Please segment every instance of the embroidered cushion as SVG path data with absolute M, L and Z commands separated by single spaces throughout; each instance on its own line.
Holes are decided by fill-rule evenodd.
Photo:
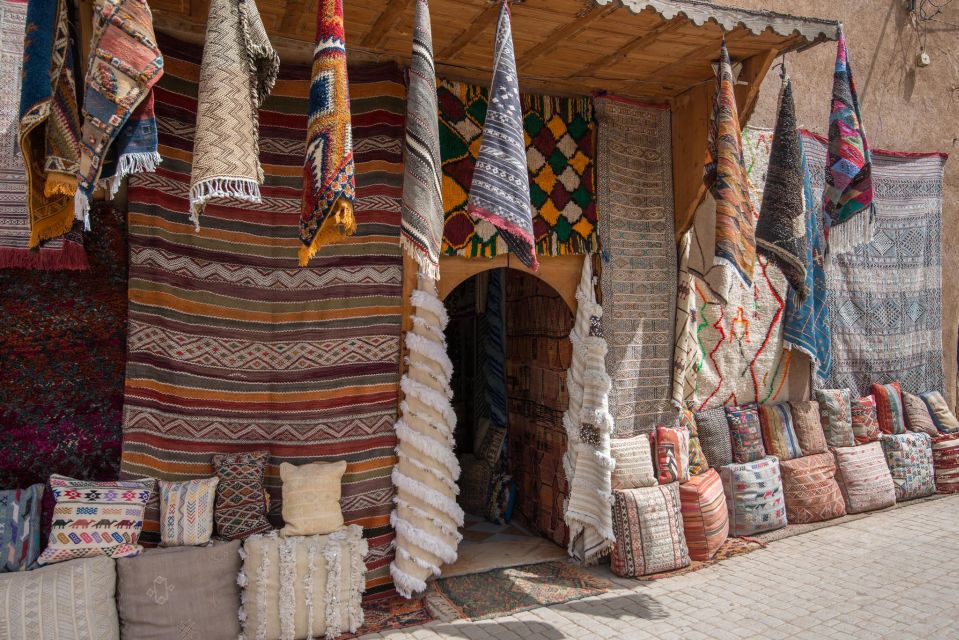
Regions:
M 903 404 L 906 427 L 908 431 L 927 433 L 932 437 L 936 437 L 941 434 L 934 423 L 925 403 L 920 397 L 903 391 Z
M 932 448 L 936 490 L 942 493 L 954 493 L 959 492 L 959 434 L 943 434 L 932 439 Z
M 365 589 L 365 571 L 364 558 L 368 550 L 360 526 L 350 525 L 328 535 L 281 537 L 275 532 L 250 537 L 244 542 L 242 571 L 237 580 L 243 591 L 240 615 L 245 639 L 278 640 L 290 638 L 335 638 L 344 632 L 356 633 L 364 618 L 360 595 Z
M 948 405 L 940 392 L 936 391 L 932 391 L 919 394 L 926 405 L 931 418 L 939 431 L 945 433 L 950 433 L 959 431 L 959 421 L 956 417 L 949 409 Z
M 485 461 L 493 470 L 498 469 L 507 435 L 507 429 L 504 427 L 490 426 L 487 430 L 480 449 L 476 452 L 476 456 L 480 459 Z
M 689 469 L 689 432 L 684 428 L 677 428 L 656 426 L 656 437 L 658 480 L 662 484 L 688 480 L 690 476 Z
M 781 461 L 801 457 L 803 453 L 793 427 L 791 413 L 789 405 L 785 403 L 771 405 L 760 405 L 758 409 L 764 445 L 766 452 L 779 458 Z
M 697 475 L 706 472 L 709 468 L 708 460 L 704 454 L 701 445 L 698 435 L 698 428 L 695 418 L 695 414 L 689 409 L 684 409 L 680 411 L 679 420 L 679 424 L 680 428 L 686 428 L 689 432 L 689 471 L 690 475 Z
M 218 454 L 213 456 L 212 463 L 219 482 L 217 486 L 214 513 L 215 530 L 218 536 L 227 539 L 243 539 L 251 535 L 268 531 L 272 528 L 266 518 L 267 506 L 267 499 L 263 484 L 266 465 L 269 458 L 269 451 L 259 451 L 230 454 Z
M 758 411 L 756 403 L 735 407 L 725 407 L 730 433 L 732 449 L 732 461 L 741 464 L 762 459 L 765 455 Z
M 836 463 L 832 453 L 822 453 L 780 462 L 787 517 L 789 524 L 805 524 L 825 521 L 846 515 L 845 502 L 840 488 L 835 478 L 836 472 Z
M 852 403 L 851 411 L 852 419 L 852 427 L 856 444 L 863 444 L 874 441 L 878 441 L 881 431 L 877 415 L 877 409 L 874 396 L 870 395 L 856 399 Z
M 178 482 L 159 480 L 160 500 L 160 522 L 161 544 L 165 546 L 204 545 L 212 538 L 215 495 L 219 477 Z
M 318 462 L 297 466 L 285 462 L 281 464 L 280 470 L 282 482 L 282 512 L 285 525 L 280 533 L 284 536 L 313 535 L 332 533 L 344 524 L 340 502 L 342 477 L 348 465 L 344 460 L 330 463 Z
M 779 463 L 775 457 L 769 456 L 756 461 L 725 466 L 720 470 L 728 512 L 730 536 L 747 536 L 780 528 L 788 524 L 783 494 Z
M 0 491 L 0 567 L 0 573 L 25 571 L 34 564 L 40 551 L 40 532 L 41 502 L 44 489 L 44 484 L 36 484 L 24 489 Z
M 695 414 L 698 438 L 704 455 L 709 465 L 713 468 L 718 468 L 732 462 L 732 453 L 730 431 L 724 407 L 718 407 L 704 411 Z
M 821 422 L 819 404 L 814 400 L 789 402 L 794 429 L 800 448 L 804 455 L 810 455 L 827 452 L 828 448 Z
M 161 640 L 237 638 L 241 632 L 237 614 L 240 606 L 240 590 L 235 579 L 240 570 L 240 541 L 230 541 L 206 547 L 176 547 L 148 550 L 137 557 L 117 560 L 118 609 L 123 639 Z
M 828 390 L 816 390 L 816 397 L 820 411 L 820 422 L 829 448 L 854 446 L 855 442 L 852 426 L 851 405 L 850 393 L 848 389 L 830 389 Z
M 888 434 L 901 434 L 906 432 L 903 405 L 900 385 L 897 381 L 886 385 L 872 384 L 872 394 L 875 400 L 879 424 L 881 431 Z
M 846 504 L 847 513 L 860 513 L 892 506 L 896 500 L 896 491 L 880 442 L 872 442 L 864 445 L 833 449 L 837 465 L 837 479 Z
M 119 629 L 115 600 L 116 574 L 113 559 L 100 556 L 75 560 L 25 572 L 0 574 L 0 639 L 5 640 L 72 640 L 77 639 L 102 640 L 120 640 Z
M 728 513 L 721 478 L 716 470 L 708 469 L 705 473 L 694 476 L 687 482 L 680 484 L 679 488 L 684 532 L 689 555 L 692 560 L 705 561 L 713 557 L 728 538 L 729 528 Z
M 138 541 L 143 523 L 145 506 L 156 484 L 153 479 L 133 481 L 99 482 L 77 480 L 53 474 L 48 481 L 56 501 L 48 545 L 38 558 L 38 564 L 50 564 L 67 560 L 104 555 L 116 558 L 136 555 L 143 550 Z
M 896 502 L 928 496 L 935 493 L 935 478 L 932 453 L 932 440 L 929 435 L 922 433 L 905 433 L 903 434 L 882 434 L 881 443 L 895 487 Z
M 690 560 L 684 533 L 678 482 L 665 485 L 618 491 L 614 491 L 613 523 L 615 540 L 611 561 L 611 570 L 618 576 L 633 577 L 673 570 L 688 566 Z
M 652 459 L 650 440 L 648 434 L 642 434 L 635 437 L 611 440 L 611 454 L 616 463 L 612 473 L 612 489 L 628 489 L 653 486 L 658 482 L 654 469 Z

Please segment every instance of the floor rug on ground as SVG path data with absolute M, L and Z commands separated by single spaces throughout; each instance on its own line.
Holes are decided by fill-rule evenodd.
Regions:
M 643 576 L 634 579 L 642 581 L 653 581 L 688 574 L 716 564 L 732 557 L 745 554 L 766 547 L 765 543 L 754 537 L 747 538 L 729 538 L 717 552 L 715 556 L 707 561 L 691 561 L 688 566 L 677 570 Z
M 497 524 L 467 513 L 464 526 L 460 531 L 464 537 L 458 548 L 458 557 L 456 562 L 443 568 L 443 577 L 450 577 L 542 562 L 565 560 L 567 556 L 566 549 L 521 525 L 516 517 L 508 524 Z
M 350 70 L 354 143 L 357 171 L 356 234 L 322 250 L 306 269 L 298 267 L 298 229 L 309 73 L 306 68 L 286 68 L 260 112 L 260 156 L 266 175 L 261 204 L 209 203 L 198 233 L 189 219 L 188 193 L 201 51 L 193 45 L 164 39 L 167 72 L 155 91 L 162 164 L 157 173 L 136 175 L 129 184 L 130 256 L 130 317 L 122 470 L 127 477 L 150 476 L 173 480 L 210 475 L 213 453 L 270 450 L 266 481 L 272 522 L 278 525 L 281 511 L 279 465 L 284 461 L 299 465 L 317 460 L 347 460 L 341 505 L 346 522 L 362 525 L 369 544 L 367 596 L 388 589 L 393 535 L 388 522 L 394 493 L 390 475 L 394 461 L 402 276 L 399 230 L 402 177 L 401 147 L 405 93 L 400 72 L 392 65 Z
M 368 634 L 381 633 L 423 625 L 436 620 L 428 609 L 424 598 L 408 599 L 395 595 L 390 597 L 371 600 L 363 603 L 364 623 L 355 634 L 346 634 L 339 636 L 339 640 L 364 636 Z

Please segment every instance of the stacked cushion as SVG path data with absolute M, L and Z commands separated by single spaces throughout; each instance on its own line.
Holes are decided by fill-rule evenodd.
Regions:
M 787 517 L 790 524 L 806 524 L 833 519 L 846 515 L 845 502 L 840 488 L 835 478 L 836 472 L 836 464 L 832 453 L 822 453 L 780 462 Z
M 904 433 L 902 434 L 883 434 L 881 443 L 895 487 L 896 500 L 901 501 L 924 497 L 935 493 L 935 479 L 932 454 L 932 440 L 929 435 L 922 433 Z
M 668 484 L 674 482 L 688 480 L 690 476 L 689 465 L 689 432 L 684 428 L 676 428 L 656 426 L 656 440 L 658 479 L 661 484 Z
M 698 427 L 696 422 L 694 413 L 689 409 L 683 409 L 680 413 L 680 419 L 679 424 L 680 428 L 686 428 L 689 432 L 689 469 L 690 475 L 697 475 L 706 472 L 709 468 L 709 464 L 707 459 L 702 450 L 698 434 Z
M 216 476 L 220 479 L 217 486 L 214 516 L 216 535 L 226 539 L 242 539 L 255 534 L 269 531 L 272 527 L 266 518 L 267 506 L 267 498 L 264 487 L 264 477 L 269 451 L 213 455 L 212 461 Z
M 821 423 L 819 403 L 813 400 L 789 403 L 792 417 L 793 426 L 800 448 L 804 455 L 809 455 L 827 452 L 828 448 Z
M 845 500 L 847 513 L 859 513 L 892 506 L 896 501 L 896 491 L 880 442 L 873 442 L 864 445 L 834 449 L 837 467 L 837 478 Z
M 881 431 L 887 434 L 901 434 L 906 432 L 902 394 L 898 381 L 884 385 L 878 384 L 872 384 L 872 394 L 875 399 L 879 424 Z
M 717 469 L 732 462 L 732 454 L 730 434 L 726 413 L 724 407 L 719 407 L 694 414 L 697 427 L 698 439 L 705 457 L 710 466 Z
M 881 431 L 877 416 L 877 409 L 874 396 L 870 395 L 856 399 L 852 403 L 851 411 L 852 417 L 852 427 L 856 444 L 864 444 L 874 441 L 878 441 Z
M 936 489 L 942 493 L 954 493 L 959 492 L 959 434 L 944 434 L 932 439 L 932 450 Z
M 766 452 L 779 458 L 781 461 L 801 457 L 803 453 L 793 427 L 790 408 L 787 403 L 772 405 L 761 405 L 758 409 L 760 420 L 763 440 Z
M 926 404 L 920 397 L 904 391 L 902 395 L 906 428 L 908 431 L 926 433 L 933 437 L 937 437 L 940 433 L 930 415 Z
M 611 455 L 615 462 L 615 466 L 612 473 L 612 489 L 627 489 L 653 486 L 657 484 L 657 480 L 652 460 L 650 443 L 648 435 L 644 434 L 630 438 L 618 439 L 611 440 Z
M 727 465 L 720 470 L 728 509 L 730 536 L 746 536 L 781 528 L 787 524 L 787 519 L 780 472 L 779 461 L 774 457 L 770 456 L 750 463 Z
M 929 391 L 919 395 L 926 405 L 931 418 L 939 431 L 943 433 L 950 433 L 959 431 L 959 421 L 956 417 L 949 409 L 948 405 L 940 392 L 936 391 Z
M 679 487 L 684 531 L 689 555 L 692 560 L 705 561 L 713 557 L 728 538 L 729 524 L 724 492 L 721 478 L 714 469 L 708 469 L 704 474 L 693 476 L 688 482 L 682 483 Z
M 161 543 L 166 546 L 201 545 L 209 541 L 213 533 L 213 520 L 216 489 L 219 479 L 214 477 L 210 478 L 178 482 L 159 481 L 160 499 L 160 521 Z
M 735 407 L 727 407 L 726 412 L 732 447 L 732 461 L 741 464 L 762 459 L 765 455 L 758 411 L 756 403 Z
M 690 560 L 684 533 L 678 482 L 653 487 L 616 491 L 613 512 L 613 525 L 616 542 L 614 546 L 611 562 L 611 569 L 617 576 L 634 577 L 678 569 L 687 566 Z
M 852 422 L 850 394 L 848 389 L 825 389 L 816 391 L 816 398 L 819 405 L 821 425 L 829 448 L 842 447 L 850 447 L 856 445 L 852 428 Z
M 304 535 L 314 535 L 331 533 L 341 527 L 344 521 L 340 504 L 342 479 L 348 464 L 343 460 L 329 463 L 316 462 L 298 466 L 283 462 L 280 467 L 282 486 L 282 513 L 285 525 L 281 532 L 283 536 Z
M 24 489 L 0 491 L 0 573 L 24 571 L 33 565 L 40 551 L 40 531 L 41 501 L 44 488 L 43 484 L 36 484 Z

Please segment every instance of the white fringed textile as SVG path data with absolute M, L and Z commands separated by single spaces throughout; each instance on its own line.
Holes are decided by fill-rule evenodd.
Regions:
M 581 281 L 576 294 L 578 306 L 575 322 L 570 338 L 573 345 L 572 361 L 567 378 L 570 405 L 563 418 L 568 438 L 568 447 L 564 460 L 564 468 L 570 484 L 570 494 L 566 505 L 565 520 L 569 528 L 569 554 L 586 565 L 595 564 L 610 552 L 615 541 L 612 525 L 612 473 L 615 463 L 610 454 L 610 439 L 613 423 L 608 401 L 611 382 L 605 367 L 607 344 L 601 328 L 602 307 L 596 302 L 591 259 L 587 256 L 584 263 Z
M 447 355 L 444 330 L 449 320 L 444 306 L 437 296 L 434 281 L 421 275 L 411 297 L 414 313 L 412 328 L 404 338 L 408 354 L 406 371 L 400 384 L 406 398 L 401 405 L 402 414 L 396 424 L 398 462 L 393 471 L 393 481 L 397 492 L 391 522 L 396 532 L 396 557 L 390 568 L 397 592 L 407 598 L 425 590 L 428 577 L 439 576 L 441 564 L 456 562 L 458 545 L 462 538 L 456 529 L 463 524 L 464 514 L 456 501 L 456 483 L 460 474 L 459 464 L 453 452 L 455 417 L 451 404 L 452 392 L 450 385 L 452 364 Z

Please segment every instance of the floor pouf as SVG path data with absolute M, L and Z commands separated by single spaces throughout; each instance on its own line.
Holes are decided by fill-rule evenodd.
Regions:
M 837 466 L 837 479 L 845 501 L 847 513 L 860 513 L 892 506 L 896 501 L 896 491 L 880 442 L 871 442 L 865 445 L 835 448 L 834 453 Z
M 729 521 L 722 481 L 716 469 L 710 469 L 703 474 L 692 476 L 690 480 L 679 485 L 683 524 L 689 555 L 692 560 L 703 561 L 709 560 L 727 540 L 729 531 Z
M 666 485 L 614 491 L 613 526 L 616 540 L 611 561 L 611 569 L 617 575 L 624 577 L 635 577 L 687 567 L 690 559 L 684 533 L 678 482 Z
M 954 493 L 959 492 L 959 434 L 948 434 L 935 437 L 932 441 L 932 450 L 936 490 L 942 493 Z
M 929 496 L 935 493 L 935 479 L 931 437 L 925 433 L 899 433 L 895 434 L 883 434 L 880 441 L 894 483 L 897 502 Z
M 787 524 L 787 519 L 778 458 L 767 456 L 759 460 L 740 464 L 732 464 L 722 467 L 720 471 L 727 505 L 730 536 L 747 536 L 780 528 Z
M 822 453 L 780 462 L 784 496 L 788 522 L 792 524 L 807 524 L 829 520 L 846 515 L 845 501 L 836 479 L 836 464 L 832 453 Z

